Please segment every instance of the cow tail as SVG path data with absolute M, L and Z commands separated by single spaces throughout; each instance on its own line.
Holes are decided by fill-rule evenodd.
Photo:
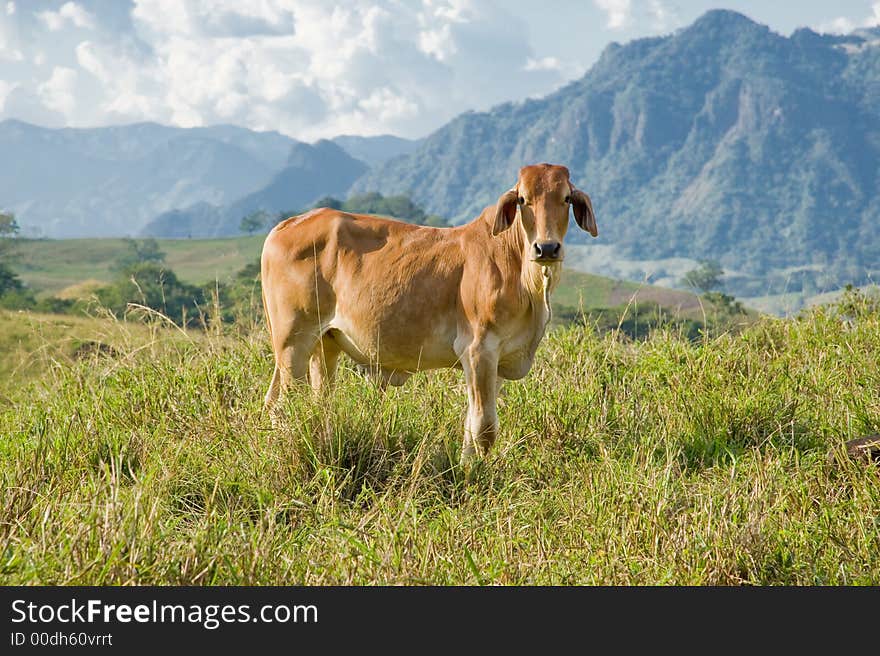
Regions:
M 267 303 L 266 294 L 263 277 L 263 268 L 261 264 L 260 281 L 261 295 L 267 329 L 270 337 L 270 343 L 274 344 L 270 315 Z
M 274 345 L 276 343 L 272 338 L 272 321 L 269 317 L 269 305 L 266 301 L 266 282 L 264 279 L 264 274 L 266 267 L 262 254 L 260 257 L 260 296 L 263 300 L 263 313 L 266 317 L 266 327 L 269 332 L 269 343 Z

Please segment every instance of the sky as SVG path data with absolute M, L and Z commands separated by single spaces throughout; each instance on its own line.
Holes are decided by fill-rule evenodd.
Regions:
M 342 134 L 376 135 L 388 133 L 410 138 L 421 138 L 465 110 L 485 110 L 500 103 L 545 95 L 571 80 L 582 77 L 609 43 L 672 33 L 714 7 L 736 10 L 786 36 L 799 27 L 838 33 L 880 24 L 880 0 L 731 0 L 723 4 L 701 0 L 353 0 L 336 2 L 315 0 L 0 0 L 0 119 L 15 118 L 50 127 L 90 127 L 148 121 L 187 127 L 227 123 L 259 130 L 275 130 L 306 142 Z

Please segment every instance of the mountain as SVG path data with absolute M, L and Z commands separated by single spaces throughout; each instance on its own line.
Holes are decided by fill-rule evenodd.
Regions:
M 186 129 L 147 123 L 124 126 L 86 129 L 47 129 L 16 120 L 0 121 L 0 147 L 4 155 L 0 167 L 0 207 L 14 211 L 24 230 L 53 237 L 131 235 L 160 212 L 201 202 L 216 204 L 229 202 L 264 186 L 284 164 L 291 147 L 298 142 L 274 132 L 259 133 L 233 126 Z
M 187 208 L 170 210 L 156 217 L 141 230 L 141 235 L 159 237 L 209 237 L 232 236 L 240 233 L 239 225 L 242 217 L 260 209 L 274 215 L 280 212 L 295 212 L 310 205 L 323 196 L 344 194 L 354 181 L 367 171 L 367 165 L 349 155 L 335 143 L 323 139 L 313 144 L 295 143 L 290 150 L 285 166 L 264 187 L 219 207 L 200 202 Z
M 362 161 L 373 167 L 397 156 L 411 153 L 417 148 L 421 140 L 413 140 L 405 139 L 391 135 L 382 135 L 370 137 L 366 137 L 351 135 L 341 135 L 331 140 L 353 157 Z
M 145 234 L 157 236 L 223 236 L 237 234 L 240 218 L 259 208 L 274 213 L 305 208 L 321 197 L 378 191 L 387 197 L 405 193 L 428 212 L 461 222 L 470 219 L 513 183 L 521 165 L 544 161 L 568 165 L 574 182 L 593 196 L 601 235 L 595 243 L 573 229 L 569 265 L 598 273 L 623 270 L 673 283 L 698 259 L 718 259 L 725 270 L 726 291 L 750 297 L 800 291 L 807 295 L 880 276 L 880 192 L 880 28 L 862 28 L 848 35 L 822 35 L 803 28 L 786 38 L 735 12 L 714 9 L 672 35 L 610 45 L 585 76 L 545 97 L 500 105 L 487 112 L 465 112 L 423 140 L 347 136 L 307 145 L 272 132 L 260 133 L 230 126 L 190 129 L 172 128 L 149 123 L 108 128 L 48 130 L 17 121 L 0 122 L 0 207 L 14 210 L 24 228 L 57 237 Z
M 873 32 L 831 37 L 802 28 L 786 38 L 733 11 L 713 10 L 673 35 L 610 45 L 588 74 L 547 97 L 500 105 L 487 112 L 466 112 L 422 141 L 414 151 L 378 166 L 357 181 L 351 192 L 407 193 L 429 211 L 461 221 L 469 220 L 514 182 L 523 164 L 547 161 L 568 165 L 574 182 L 592 196 L 599 222 L 601 243 L 613 245 L 618 256 L 644 261 L 675 257 L 719 259 L 723 267 L 741 277 L 728 280 L 737 291 L 767 291 L 768 280 L 794 288 L 858 281 L 877 267 L 880 239 L 880 87 L 880 48 Z M 575 231 L 571 239 L 587 241 Z
M 206 202 L 200 202 L 184 208 L 169 210 L 158 215 L 140 229 L 139 236 L 175 239 L 187 239 L 195 237 L 214 237 L 216 226 L 220 219 L 221 208 Z
M 147 123 L 99 128 L 49 129 L 16 120 L 0 121 L 0 148 L 5 155 L 0 165 L 0 208 L 14 211 L 25 232 L 56 238 L 117 236 L 141 234 L 165 237 L 225 236 L 238 234 L 241 217 L 259 208 L 274 212 L 301 208 L 327 194 L 341 196 L 368 167 L 331 141 L 305 144 L 275 132 L 259 132 L 228 125 L 199 128 L 179 128 Z M 340 137 L 341 143 L 375 161 L 404 151 L 415 142 L 389 136 L 377 137 Z

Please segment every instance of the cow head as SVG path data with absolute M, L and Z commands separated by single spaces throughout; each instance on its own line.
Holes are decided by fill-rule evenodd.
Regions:
M 497 202 L 493 234 L 497 235 L 510 227 L 515 221 L 518 207 L 522 226 L 527 240 L 529 259 L 537 264 L 548 264 L 560 262 L 565 258 L 562 242 L 568 227 L 569 206 L 573 207 L 575 219 L 579 227 L 596 237 L 598 230 L 590 198 L 587 194 L 575 188 L 569 180 L 569 170 L 565 167 L 545 163 L 523 167 L 520 171 L 516 186 L 502 195 Z

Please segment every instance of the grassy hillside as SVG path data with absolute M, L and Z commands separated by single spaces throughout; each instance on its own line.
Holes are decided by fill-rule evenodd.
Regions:
M 757 297 L 743 298 L 743 302 L 750 307 L 762 312 L 779 316 L 792 316 L 804 308 L 836 302 L 845 294 L 845 289 L 837 289 L 816 294 L 808 295 L 801 292 Z M 875 283 L 858 287 L 862 291 L 869 294 L 876 294 L 880 289 Z
M 160 341 L 164 344 L 172 344 L 183 335 L 159 329 L 157 325 L 150 326 L 142 323 L 113 321 L 95 316 L 58 315 L 0 310 L 0 396 L 11 393 L 33 380 L 50 380 L 57 370 L 80 360 L 89 359 L 97 352 L 121 354 L 135 352 L 146 345 Z M 200 335 L 194 331 L 187 339 L 196 339 Z
M 501 437 L 490 457 L 467 475 L 456 465 L 466 401 L 460 373 L 449 371 L 416 375 L 405 387 L 382 393 L 347 367 L 333 397 L 315 400 L 303 389 L 288 397 L 281 426 L 273 428 L 259 409 L 272 366 L 265 334 L 244 338 L 200 336 L 155 328 L 145 343 L 126 336 L 114 343 L 115 352 L 96 350 L 78 359 L 60 359 L 40 378 L 9 391 L 0 408 L 0 551 L 1 584 L 880 584 L 880 478 L 872 465 L 826 463 L 827 453 L 849 438 L 880 430 L 880 308 L 863 301 L 849 305 L 847 318 L 823 309 L 798 320 L 763 320 L 739 334 L 692 342 L 661 331 L 645 342 L 633 342 L 614 332 L 599 337 L 590 327 L 557 328 L 543 341 L 530 376 L 506 385 L 500 405 Z
M 58 294 L 68 287 L 90 280 L 109 282 L 112 278 L 110 268 L 114 260 L 126 252 L 126 242 L 121 239 L 72 239 L 68 240 L 21 240 L 19 249 L 20 259 L 14 267 L 26 284 L 41 293 Z M 226 280 L 247 264 L 258 258 L 265 235 L 229 239 L 194 240 L 158 240 L 162 251 L 166 253 L 166 264 L 186 282 L 197 284 L 215 280 Z
M 566 269 L 559 286 L 552 297 L 554 304 L 588 310 L 622 306 L 637 302 L 654 303 L 677 315 L 696 319 L 701 313 L 701 302 L 698 296 L 688 292 L 660 287 L 648 284 L 614 279 L 587 273 Z

